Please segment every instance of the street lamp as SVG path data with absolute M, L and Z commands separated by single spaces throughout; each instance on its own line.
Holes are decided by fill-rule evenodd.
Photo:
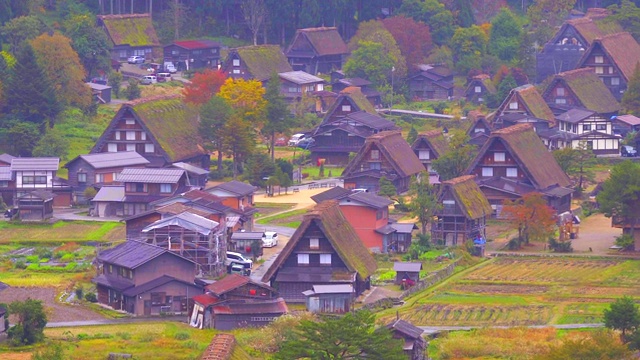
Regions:
M 391 99 L 390 103 L 389 114 L 391 115 L 392 108 L 393 104 L 394 92 L 394 78 L 395 66 L 392 66 L 391 73 Z

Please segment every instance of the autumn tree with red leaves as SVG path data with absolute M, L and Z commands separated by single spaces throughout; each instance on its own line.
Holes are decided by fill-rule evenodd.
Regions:
M 422 22 L 418 22 L 411 18 L 401 15 L 392 17 L 382 20 L 383 25 L 391 34 L 395 40 L 402 54 L 405 58 L 407 66 L 410 72 L 415 65 L 423 63 L 428 56 L 433 46 L 430 31 L 428 26 Z
M 531 193 L 524 195 L 521 199 L 511 200 L 506 200 L 502 209 L 501 215 L 512 223 L 518 229 L 517 248 L 523 244 L 527 244 L 531 241 L 547 241 L 549 237 L 554 234 L 556 221 L 555 218 L 555 211 L 548 205 L 546 201 L 540 193 Z
M 195 73 L 190 83 L 184 88 L 183 93 L 185 96 L 185 101 L 190 103 L 201 104 L 207 103 L 213 96 L 219 92 L 220 88 L 224 83 L 226 79 L 225 75 L 223 72 L 216 70 L 206 70 L 202 72 Z

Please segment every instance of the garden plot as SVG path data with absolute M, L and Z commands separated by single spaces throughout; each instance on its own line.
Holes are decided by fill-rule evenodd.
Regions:
M 626 295 L 640 298 L 640 261 L 634 260 L 564 257 L 541 258 L 537 257 L 505 257 L 488 261 L 467 272 L 463 271 L 431 290 L 427 290 L 407 300 L 404 306 L 380 312 L 380 322 L 391 320 L 398 311 L 401 317 L 417 325 L 464 326 L 575 324 L 602 322 L 602 313 L 609 303 L 621 296 Z

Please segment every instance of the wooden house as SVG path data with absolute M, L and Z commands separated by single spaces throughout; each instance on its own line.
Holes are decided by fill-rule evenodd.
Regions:
M 375 260 L 341 212 L 337 200 L 328 200 L 317 205 L 304 216 L 301 224 L 262 278 L 263 282 L 268 283 L 279 291 L 280 295 L 288 302 L 306 302 L 304 291 L 313 289 L 313 285 L 330 285 L 345 284 L 353 286 L 356 297 L 370 287 L 370 277 L 375 271 L 377 267 Z
M 619 152 L 621 138 L 613 133 L 613 124 L 610 118 L 602 116 L 596 112 L 589 110 L 573 108 L 555 117 L 557 126 L 549 130 L 539 132 L 538 134 L 548 148 L 553 149 L 559 149 L 567 147 L 577 149 L 584 145 L 588 149 L 592 150 L 594 154 L 598 155 L 611 154 L 618 154 Z
M 315 141 L 311 148 L 311 160 L 315 162 L 324 158 L 325 164 L 338 165 L 344 165 L 348 163 L 350 153 L 358 152 L 364 144 L 367 137 L 381 131 L 398 129 L 394 123 L 378 115 L 375 109 L 358 88 L 347 88 L 341 93 L 327 112 L 319 126 L 315 129 L 312 136 Z
M 492 130 L 492 126 L 484 114 L 477 110 L 473 110 L 468 113 L 467 118 L 473 122 L 467 131 L 467 135 L 470 137 L 469 143 L 478 147 L 481 147 L 487 140 Z
M 325 82 L 324 79 L 318 77 L 307 73 L 303 71 L 292 71 L 277 74 L 279 75 L 281 82 L 281 93 L 288 102 L 300 101 L 304 97 L 313 96 L 313 93 L 324 91 L 324 86 Z
M 626 114 L 612 117 L 613 129 L 613 133 L 622 137 L 626 137 L 628 133 L 632 132 L 636 132 L 640 131 L 640 118 L 630 114 Z
M 361 78 L 346 78 L 343 72 L 339 70 L 331 72 L 331 78 L 332 92 L 339 93 L 347 88 L 352 87 L 360 88 L 362 93 L 376 109 L 382 107 L 382 101 L 380 92 L 376 90 L 372 83 L 368 80 Z
M 5 204 L 9 205 L 13 204 L 15 182 L 13 178 L 13 174 L 10 167 L 11 161 L 14 157 L 10 155 L 5 153 L 6 154 L 0 154 L 0 198 Z
M 445 138 L 441 130 L 433 130 L 418 134 L 415 141 L 411 146 L 415 155 L 416 155 L 427 171 L 431 174 L 437 173 L 432 167 L 432 162 L 436 160 L 443 155 L 449 150 L 449 143 Z
M 103 185 L 110 185 L 116 183 L 116 176 L 126 167 L 131 168 L 140 167 L 144 167 L 150 163 L 146 158 L 134 151 L 127 152 L 107 153 L 97 153 L 78 156 L 65 164 L 64 167 L 68 169 L 68 182 L 73 190 L 73 200 L 77 203 L 82 203 L 86 201 L 84 192 L 87 188 L 94 187 L 99 187 Z
M 362 148 L 348 164 L 342 174 L 345 188 L 350 189 L 366 189 L 374 193 L 378 193 L 380 180 L 383 176 L 393 183 L 398 193 L 402 193 L 408 190 L 411 177 L 424 171 L 424 166 L 420 161 L 399 131 L 384 131 L 367 138 Z
M 147 236 L 147 242 L 169 250 L 195 262 L 201 272 L 213 276 L 219 276 L 227 272 L 225 265 L 227 246 L 225 227 L 219 223 L 188 211 L 182 213 L 161 219 L 145 227 L 141 232 Z
M 453 95 L 454 86 L 453 79 L 453 72 L 444 65 L 434 64 L 423 64 L 417 66 L 417 72 L 408 78 L 409 95 L 411 99 L 420 101 L 427 100 L 449 100 Z
M 227 57 L 220 69 L 228 78 L 249 80 L 253 79 L 262 82 L 269 80 L 274 73 L 283 73 L 293 71 L 286 58 L 278 45 L 258 45 L 256 46 L 248 46 L 230 49 Z
M 96 258 L 99 275 L 92 280 L 97 286 L 98 303 L 139 316 L 146 315 L 175 314 L 187 313 L 189 300 L 193 295 L 203 293 L 202 287 L 195 284 L 196 267 L 195 263 L 167 249 L 137 241 L 127 241 L 112 248 L 100 251 Z
M 215 41 L 209 40 L 189 40 L 185 41 L 176 41 L 163 47 L 163 54 L 164 62 L 172 62 L 178 70 L 187 70 L 207 68 L 213 69 L 217 69 L 220 62 L 220 54 L 221 44 Z
M 185 171 L 180 169 L 134 168 L 124 168 L 115 180 L 123 185 L 116 186 L 103 186 L 92 200 L 95 208 L 95 216 L 103 217 L 108 216 L 129 216 L 141 213 L 150 209 L 150 203 L 160 199 L 170 197 L 177 193 L 189 190 Z
M 492 122 L 494 129 L 500 129 L 517 124 L 526 123 L 532 123 L 536 131 L 545 130 L 554 126 L 554 114 L 535 87 L 529 83 L 512 89 L 509 94 L 503 101 L 495 113 Z
M 640 46 L 630 33 L 626 32 L 617 33 L 596 38 L 584 54 L 578 63 L 578 67 L 583 68 L 590 68 L 600 79 L 610 91 L 614 98 L 620 101 L 626 89 L 640 58 Z
M 72 205 L 71 197 L 72 189 L 66 180 L 57 177 L 57 173 L 59 166 L 59 158 L 49 157 L 34 157 L 28 158 L 10 158 L 11 164 L 9 167 L 5 166 L 0 166 L 0 191 L 6 204 L 10 206 L 17 206 L 19 198 L 36 190 L 42 190 L 50 192 L 54 194 L 53 203 L 53 207 L 66 207 Z M 9 160 L 6 156 L 4 160 Z
M 558 115 L 572 108 L 579 108 L 593 111 L 603 117 L 608 119 L 617 114 L 620 109 L 620 105 L 616 99 L 611 94 L 606 86 L 591 69 L 584 68 L 574 70 L 565 72 L 555 75 L 542 94 L 542 96 L 554 113 Z
M 205 287 L 205 294 L 196 295 L 193 299 L 195 304 L 191 318 L 191 326 L 199 328 L 214 328 L 220 330 L 230 330 L 242 327 L 264 326 L 278 317 L 289 312 L 283 299 L 278 297 L 277 291 L 269 286 L 252 280 L 248 277 L 233 274 L 229 274 L 221 279 Z
M 206 191 L 222 199 L 222 204 L 238 211 L 242 216 L 240 220 L 242 223 L 242 228 L 248 231 L 253 231 L 254 214 L 259 211 L 255 208 L 254 201 L 254 194 L 257 189 L 255 186 L 242 182 L 236 180 L 232 180 L 206 189 Z
M 397 285 L 401 285 L 405 282 L 412 281 L 415 285 L 420 279 L 420 272 L 422 271 L 423 267 L 421 262 L 394 262 L 393 270 L 396 272 L 396 277 L 394 283 Z
M 491 79 L 489 75 L 485 74 L 481 74 L 473 77 L 469 82 L 465 90 L 464 95 L 467 101 L 472 102 L 476 104 L 482 104 L 487 102 L 490 96 L 496 95 L 497 90 Z
M 542 51 L 536 55 L 536 83 L 541 83 L 550 76 L 563 72 L 572 70 L 578 68 L 578 64 L 582 56 L 591 45 L 596 38 L 615 33 L 622 32 L 621 26 L 614 21 L 604 20 L 607 14 L 591 14 L 581 18 L 568 20 L 564 23 L 551 40 L 544 46 Z
M 198 132 L 199 114 L 197 108 L 185 103 L 181 96 L 173 96 L 157 96 L 131 101 L 123 104 L 92 149 L 90 154 L 135 151 L 150 161 L 149 167 L 165 167 L 177 162 L 184 162 L 209 170 L 210 158 L 208 152 L 202 147 L 203 142 Z
M 427 355 L 428 342 L 422 337 L 423 330 L 406 321 L 398 319 L 386 326 L 392 332 L 393 338 L 404 340 L 403 350 L 408 360 L 423 360 Z
M 328 73 L 336 69 L 341 69 L 344 62 L 349 52 L 345 43 L 338 31 L 337 27 L 320 27 L 312 28 L 298 29 L 291 43 L 286 51 L 286 56 L 294 70 L 301 70 L 311 74 Z
M 448 246 L 463 245 L 467 240 L 471 240 L 479 236 L 486 239 L 486 220 L 493 212 L 491 205 L 475 181 L 475 175 L 466 175 L 443 182 L 438 197 L 439 207 L 433 212 L 436 219 L 431 228 L 431 238 L 434 243 Z
M 38 189 L 27 193 L 17 198 L 17 206 L 20 220 L 25 221 L 44 221 L 53 217 L 53 201 L 55 196 L 52 192 L 41 189 Z
M 570 210 L 571 199 L 573 191 L 570 181 L 534 130 L 532 124 L 520 124 L 494 131 L 481 149 L 466 173 L 477 176 L 476 181 L 498 217 L 499 217 L 504 200 L 518 199 L 525 194 L 532 192 L 542 193 L 550 206 L 560 213 Z
M 135 55 L 140 56 L 144 56 L 148 59 L 152 59 L 160 55 L 160 43 L 152 21 L 151 14 L 134 14 L 100 15 L 97 16 L 97 25 L 105 31 L 111 43 L 111 59 L 119 61 L 127 61 L 127 58 Z
M 355 297 L 353 286 L 350 284 L 338 284 L 336 285 L 313 285 L 312 289 L 304 291 L 303 293 L 306 298 L 306 310 L 313 313 L 332 314 L 343 314 L 351 311 Z

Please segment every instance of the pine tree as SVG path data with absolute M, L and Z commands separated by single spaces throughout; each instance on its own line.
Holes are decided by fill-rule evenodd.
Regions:
M 397 195 L 397 190 L 394 184 L 389 180 L 385 177 L 381 177 L 379 181 L 379 188 L 378 195 L 382 196 L 391 197 Z
M 411 126 L 411 128 L 407 136 L 407 143 L 410 145 L 412 145 L 416 140 L 418 136 L 418 133 L 414 126 Z
M 625 112 L 630 113 L 637 116 L 640 116 L 640 63 L 637 63 L 634 72 L 628 84 L 627 89 L 623 95 L 621 104 Z
M 269 142 L 271 159 L 274 160 L 275 156 L 274 148 L 275 142 L 275 134 L 287 131 L 292 125 L 293 119 L 283 96 L 280 91 L 280 79 L 277 73 L 273 73 L 267 84 L 267 85 L 264 97 L 267 102 L 265 110 L 266 114 L 266 122 L 262 130 L 262 134 L 269 136 Z

